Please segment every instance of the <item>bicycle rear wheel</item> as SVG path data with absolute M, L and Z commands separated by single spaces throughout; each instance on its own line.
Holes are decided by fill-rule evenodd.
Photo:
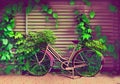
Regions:
M 88 64 L 86 66 L 82 67 L 75 68 L 75 72 L 79 75 L 81 76 L 85 76 L 89 77 L 94 76 L 101 70 L 102 64 L 102 60 L 100 56 L 98 56 L 98 55 L 95 51 L 91 50 L 80 50 L 80 52 L 79 50 L 75 56 L 74 56 L 73 60 L 73 64 L 74 66 L 79 65 L 81 65 L 83 63 Z
M 49 56 L 46 53 L 45 58 L 42 57 L 44 56 L 44 52 L 41 51 L 39 53 L 36 54 L 36 56 L 31 56 L 31 58 L 28 59 L 26 63 L 27 66 L 27 71 L 29 72 L 30 75 L 35 75 L 35 76 L 42 76 L 48 73 L 50 70 L 51 69 L 51 66 L 50 66 L 50 59 Z M 41 60 L 43 59 L 43 61 L 39 64 L 38 60 L 40 61 Z M 37 56 L 37 59 L 36 59 Z M 37 60 L 37 59 L 39 59 Z

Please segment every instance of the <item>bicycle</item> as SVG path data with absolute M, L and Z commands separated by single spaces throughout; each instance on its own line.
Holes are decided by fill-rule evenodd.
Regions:
M 42 50 L 30 59 L 28 60 L 26 64 L 29 65 L 28 69 L 27 69 L 30 74 L 32 75 L 36 75 L 41 76 L 45 75 L 50 72 L 53 66 L 55 61 L 54 58 L 55 57 L 61 64 L 61 68 L 64 70 L 72 70 L 74 75 L 74 73 L 76 73 L 81 76 L 85 76 L 89 77 L 94 76 L 101 70 L 102 66 L 103 58 L 99 57 L 96 52 L 90 49 L 85 49 L 77 50 L 76 52 L 77 43 L 78 45 L 79 41 L 75 40 L 71 42 L 73 42 L 74 43 L 74 47 L 72 52 L 69 58 L 66 58 L 60 55 L 54 50 L 50 44 L 47 45 L 45 50 Z

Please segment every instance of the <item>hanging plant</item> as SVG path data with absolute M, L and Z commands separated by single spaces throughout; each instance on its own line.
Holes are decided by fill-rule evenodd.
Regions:
M 109 6 L 109 11 L 114 13 L 118 11 L 117 7 L 111 4 Z
M 42 11 L 48 14 L 49 15 L 51 15 L 55 20 L 56 18 L 56 23 L 55 27 L 58 28 L 58 14 L 54 12 L 53 11 L 52 9 L 47 6 L 49 5 L 42 5 Z M 46 16 L 46 22 L 49 22 L 49 19 L 48 21 L 49 17 L 50 16 Z

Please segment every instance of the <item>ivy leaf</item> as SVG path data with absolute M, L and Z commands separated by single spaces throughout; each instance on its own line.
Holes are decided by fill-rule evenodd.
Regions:
M 8 31 L 12 31 L 13 30 L 10 24 L 8 26 L 7 24 L 7 29 Z
M 39 3 L 41 1 L 39 0 L 35 0 L 36 3 Z
M 2 54 L 1 60 L 5 60 L 10 59 L 9 52 L 7 51 L 3 51 Z
M 9 20 L 8 14 L 7 16 L 6 14 L 2 16 L 4 17 L 2 19 L 6 21 L 7 23 Z
M 110 44 L 107 45 L 107 50 L 110 52 L 114 52 L 115 48 L 114 45 Z
M 12 7 L 8 6 L 4 9 L 6 10 L 6 14 L 11 14 L 12 12 L 11 8 Z
M 92 29 L 88 29 L 87 31 L 88 33 L 92 33 Z
M 53 18 L 57 19 L 58 18 L 58 14 L 57 13 L 53 13 Z
M 46 22 L 49 22 L 49 16 L 46 16 Z
M 4 71 L 6 74 L 10 74 L 13 69 L 15 68 L 14 65 L 7 65 Z
M 12 7 L 12 10 L 15 12 L 13 13 L 17 13 L 17 5 L 15 3 Z
M 20 32 L 16 32 L 15 35 L 15 39 L 22 38 L 23 36 Z
M 58 24 L 57 23 L 55 27 L 58 28 Z
M 101 32 L 101 26 L 96 26 L 95 29 L 96 32 L 99 33 Z
M 71 6 L 75 5 L 75 1 L 73 0 L 71 0 L 70 3 Z
M 91 6 L 91 2 L 88 0 L 82 0 L 87 6 Z
M 75 15 L 79 15 L 79 11 L 77 10 L 75 10 L 74 13 Z
M 42 10 L 46 12 L 48 11 L 48 6 L 46 5 L 42 5 Z
M 2 43 L 5 45 L 9 44 L 8 43 L 8 39 L 2 39 Z
M 53 10 L 52 9 L 48 9 L 48 14 L 52 14 L 53 12 Z
M 7 57 L 3 56 L 2 55 L 1 60 L 6 60 L 6 58 Z
M 12 31 L 5 31 L 4 34 L 6 36 L 13 37 L 14 36 L 14 32 Z
M 90 11 L 90 17 L 92 20 L 95 16 L 95 12 L 94 11 Z
M 89 23 L 90 22 L 86 15 L 84 13 L 82 16 L 83 21 L 87 23 Z
M 19 3 L 17 7 L 17 11 L 19 14 L 22 10 L 22 3 Z
M 91 36 L 92 35 L 88 34 L 84 33 L 82 36 L 83 40 L 88 40 Z
M 11 50 L 13 48 L 13 44 L 11 44 L 9 43 L 6 48 L 7 50 Z
M 106 36 L 102 36 L 101 39 L 103 39 L 104 43 L 108 42 L 107 41 L 107 37 Z
M 26 14 L 29 14 L 32 10 L 32 5 L 28 5 L 28 7 L 26 7 Z
M 111 4 L 109 6 L 109 11 L 113 12 L 113 13 L 118 11 L 117 7 Z

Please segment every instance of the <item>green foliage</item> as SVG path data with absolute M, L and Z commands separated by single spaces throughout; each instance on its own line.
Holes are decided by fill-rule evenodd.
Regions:
M 94 49 L 100 52 L 105 52 L 107 49 L 106 45 L 98 40 L 92 40 L 85 43 L 85 45 L 89 48 Z
M 70 4 L 71 6 L 75 5 L 75 1 L 74 0 L 70 0 Z
M 48 9 L 47 13 L 48 11 L 48 14 L 52 14 L 53 12 L 53 10 L 52 9 Z
M 53 11 L 52 9 L 47 6 L 49 5 L 42 5 L 42 11 L 48 14 L 52 15 L 53 18 L 56 19 L 56 23 L 55 27 L 58 28 L 58 20 L 57 22 L 58 18 L 58 14 L 54 12 Z M 48 23 L 48 16 L 46 16 L 46 20 Z
M 90 15 L 89 13 L 91 19 L 95 17 L 95 12 L 94 11 L 90 11 Z
M 48 6 L 46 5 L 42 5 L 42 10 L 46 12 L 48 11 Z
M 91 6 L 91 2 L 88 0 L 82 0 L 87 6 Z
M 75 10 L 74 13 L 75 15 L 79 15 L 79 11 L 77 10 Z
M 21 37 L 17 40 L 16 44 L 18 47 L 16 52 L 19 53 L 24 53 L 26 55 L 30 54 L 28 53 L 33 54 L 31 53 L 36 54 L 34 53 L 38 52 L 42 45 L 45 45 L 46 47 L 46 44 L 50 44 L 54 43 L 55 39 L 55 36 L 54 36 L 52 31 L 48 30 L 44 30 L 46 31 L 38 32 L 30 32 L 29 34 L 26 38 L 25 40 L 24 36 L 21 36 L 20 34 L 16 34 L 20 36 L 18 37 Z
M 13 69 L 15 69 L 15 66 L 13 65 L 9 65 L 5 67 L 7 68 L 4 69 L 4 73 L 9 74 L 10 74 Z
M 80 42 L 80 44 L 84 46 L 86 41 L 89 41 L 91 39 L 92 35 L 91 36 L 92 30 L 90 28 L 89 24 L 89 20 L 85 14 L 82 14 L 77 16 L 77 21 L 78 23 L 76 27 L 77 32 L 79 36 L 78 39 Z
M 41 1 L 39 0 L 35 0 L 36 3 L 39 3 Z
M 118 11 L 117 7 L 111 4 L 109 6 L 109 11 L 114 13 Z
M 33 8 L 32 4 L 29 4 L 26 8 L 26 13 L 27 15 L 31 12 Z
M 53 18 L 57 19 L 58 18 L 58 14 L 57 13 L 53 13 Z

